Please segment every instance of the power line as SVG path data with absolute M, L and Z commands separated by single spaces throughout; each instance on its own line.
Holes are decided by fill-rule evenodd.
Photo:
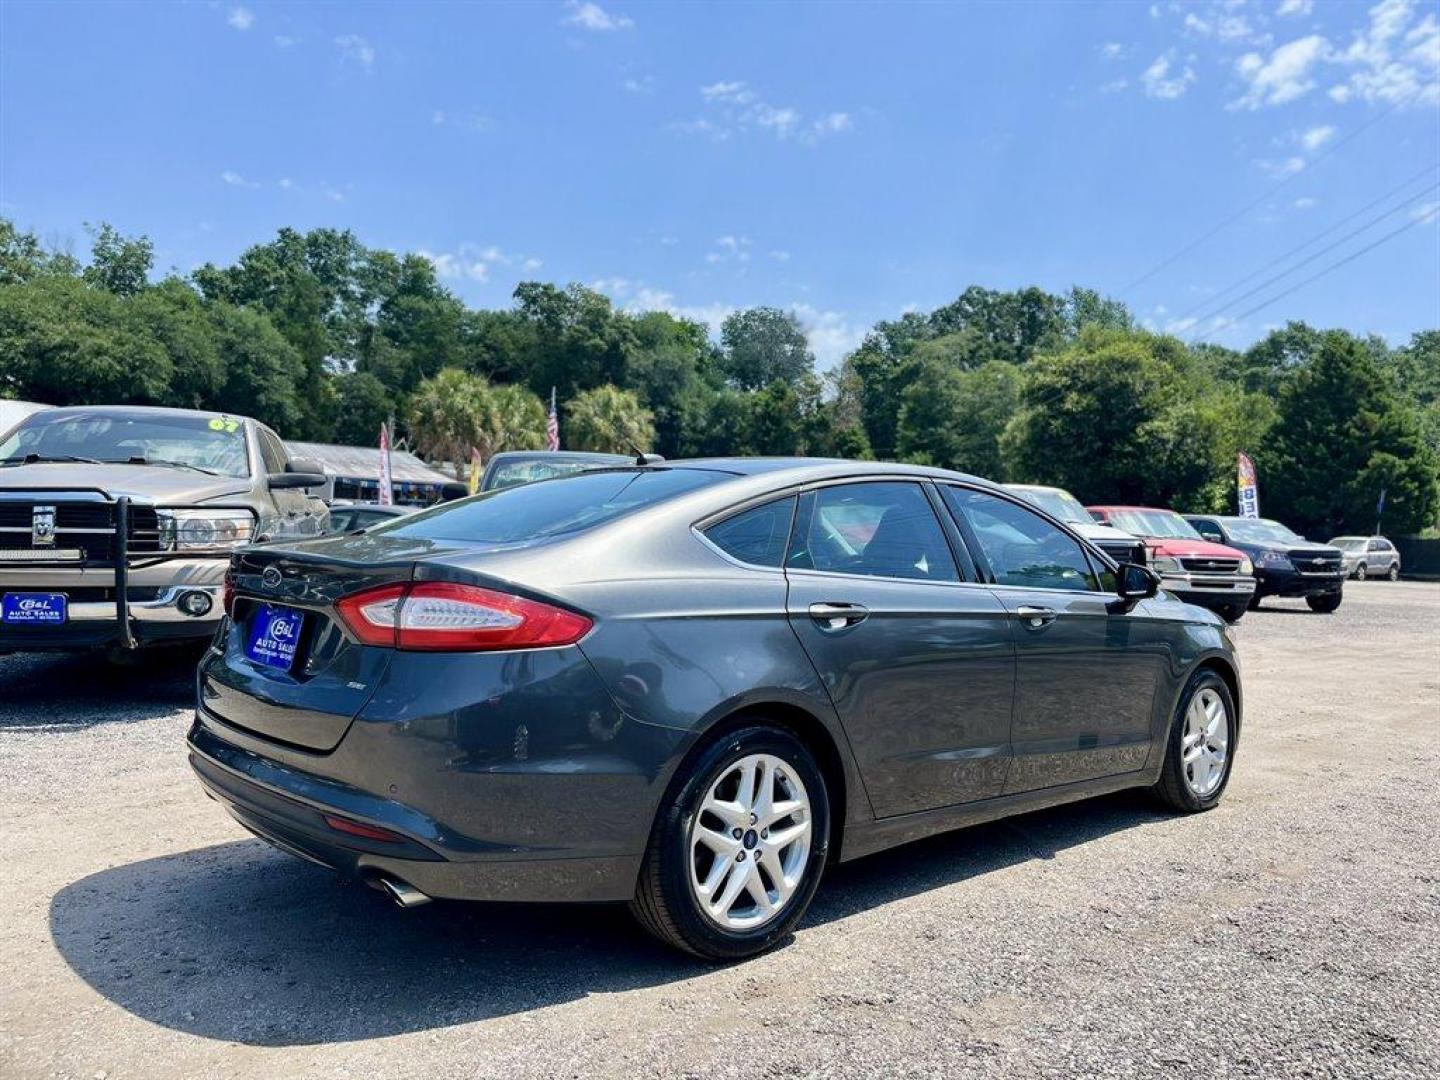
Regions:
M 1316 273 L 1237 316 L 1234 321 L 1238 322 L 1253 315 L 1369 252 L 1412 228 L 1429 223 L 1434 217 L 1434 213 L 1419 216 L 1386 234 L 1375 241 L 1340 259 Z
M 1227 294 L 1320 240 L 1379 205 L 1385 202 L 1429 173 L 1440 167 L 1440 161 L 1431 164 L 1381 196 L 1315 234 L 1308 239 L 1267 262 L 1174 318 L 1172 325 L 1189 318 Z
M 1273 284 L 1339 247 L 1388 218 L 1405 209 L 1411 204 L 1434 193 L 1440 187 L 1437 183 L 1419 191 L 1395 206 L 1347 233 L 1331 243 L 1319 249 L 1285 269 L 1242 293 L 1211 311 L 1205 318 L 1210 319 L 1260 293 Z
M 1119 294 L 1122 299 L 1134 289 L 1183 257 L 1272 197 L 1279 191 L 1299 178 L 1304 172 L 1330 157 L 1386 117 L 1407 99 L 1401 97 L 1312 160 L 1301 172 L 1293 173 L 1273 185 L 1258 197 L 1225 218 L 1203 234 L 1165 258 L 1120 290 Z

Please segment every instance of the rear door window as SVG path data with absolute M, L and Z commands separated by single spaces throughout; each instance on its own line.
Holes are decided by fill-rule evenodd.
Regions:
M 704 534 L 709 541 L 736 560 L 752 565 L 780 568 L 783 564 L 797 499 L 791 497 L 774 501 L 740 512 L 706 529 Z
M 729 478 L 729 474 L 710 470 L 637 468 L 584 473 L 514 487 L 450 503 L 376 527 L 375 533 L 422 539 L 505 543 L 540 540 L 584 531 L 624 515 Z
M 960 580 L 948 543 L 930 502 L 919 483 L 886 481 L 839 485 L 821 488 L 804 496 L 787 565 L 794 568 L 859 575 L 948 582 Z

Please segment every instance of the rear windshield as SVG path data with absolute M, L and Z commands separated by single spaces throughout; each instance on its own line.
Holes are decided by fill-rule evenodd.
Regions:
M 1016 487 L 1012 489 L 1022 498 L 1063 522 L 1092 524 L 1094 520 L 1085 507 L 1068 492 L 1060 489 L 1032 489 Z
M 586 530 L 626 514 L 725 479 L 727 474 L 703 470 L 646 468 L 584 473 L 497 491 L 447 504 L 373 528 L 370 533 L 425 539 L 505 543 L 544 539 Z

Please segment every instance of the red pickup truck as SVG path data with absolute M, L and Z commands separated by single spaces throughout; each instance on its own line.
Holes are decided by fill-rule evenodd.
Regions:
M 1251 560 L 1240 550 L 1205 540 L 1183 517 L 1169 509 L 1128 506 L 1090 506 L 1089 510 L 1096 519 L 1142 538 L 1150 553 L 1150 567 L 1161 576 L 1162 587 L 1188 602 L 1209 608 L 1234 623 L 1245 613 L 1256 587 Z

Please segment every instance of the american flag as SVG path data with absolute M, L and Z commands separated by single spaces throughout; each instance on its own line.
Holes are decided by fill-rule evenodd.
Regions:
M 552 394 L 546 428 L 547 449 L 551 451 L 557 451 L 560 447 L 558 415 L 556 409 L 556 390 L 552 385 Z

